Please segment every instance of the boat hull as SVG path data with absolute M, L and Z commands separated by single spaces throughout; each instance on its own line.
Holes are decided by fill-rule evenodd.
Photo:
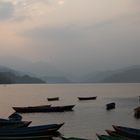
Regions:
M 106 110 L 116 109 L 115 108 L 115 103 L 114 102 L 112 103 L 106 104 Z
M 59 99 L 59 97 L 56 97 L 52 98 L 47 98 L 48 101 L 58 101 Z
M 100 140 L 128 140 L 125 138 L 117 137 L 113 136 L 103 135 L 98 135 L 97 133 L 97 135 L 99 139 Z
M 118 131 L 116 132 L 123 136 L 131 138 L 136 140 L 140 140 L 140 129 L 130 128 L 129 127 L 117 126 L 113 125 L 113 129 L 114 127 L 115 131 Z
M 30 125 L 31 121 L 16 121 L 12 120 L 0 119 L 0 128 L 6 128 L 4 129 L 11 128 L 17 128 L 28 127 Z
M 44 136 L 28 136 L 24 137 L 26 136 L 22 137 L 0 137 L 0 140 L 53 140 L 51 136 L 46 136 L 48 135 Z
M 96 96 L 92 97 L 78 97 L 79 100 L 94 100 L 98 97 Z
M 44 136 L 49 135 L 55 133 L 58 129 L 64 125 L 64 123 L 60 124 L 53 124 L 47 125 L 35 126 L 24 128 L 7 129 L 0 129 L 0 137 L 21 137 L 36 136 Z
M 13 107 L 14 110 L 19 113 L 29 113 L 44 112 L 61 112 L 68 111 L 72 111 L 72 110 L 75 105 L 68 105 L 64 106 L 51 106 L 40 108 L 42 107 L 38 108 L 39 107 L 35 108 L 35 106 L 33 109 L 28 107 Z

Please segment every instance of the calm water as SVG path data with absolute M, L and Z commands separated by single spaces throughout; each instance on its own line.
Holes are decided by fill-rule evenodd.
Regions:
M 22 114 L 24 120 L 32 120 L 32 125 L 44 124 L 57 123 L 65 122 L 65 125 L 59 131 L 67 137 L 74 136 L 92 139 L 96 139 L 95 133 L 100 133 L 105 134 L 104 129 L 112 129 L 111 125 L 113 124 L 129 126 L 133 127 L 140 128 L 140 120 L 135 119 L 133 116 L 133 109 L 140 105 L 138 98 L 140 95 L 140 84 L 56 84 L 52 85 L 48 84 L 46 85 L 0 85 L 0 117 L 5 118 L 15 111 L 12 110 L 12 106 L 21 106 L 40 105 L 49 104 L 56 105 L 60 105 L 75 104 L 74 110 L 73 112 L 57 113 L 40 113 Z M 85 101 L 78 101 L 77 96 L 98 96 L 97 100 Z M 106 111 L 105 106 L 107 102 L 116 102 L 116 110 Z M 60 101 L 49 102 L 45 99 L 48 97 L 54 97 L 59 95 Z

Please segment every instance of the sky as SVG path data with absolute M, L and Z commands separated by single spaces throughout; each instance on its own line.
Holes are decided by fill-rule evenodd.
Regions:
M 91 70 L 102 70 L 119 68 L 132 65 L 140 65 L 140 26 L 140 0 L 0 0 L 0 56 L 4 56 L 5 58 L 14 57 L 28 61 L 37 62 L 46 62 L 55 66 L 59 69 L 71 73 L 87 72 Z

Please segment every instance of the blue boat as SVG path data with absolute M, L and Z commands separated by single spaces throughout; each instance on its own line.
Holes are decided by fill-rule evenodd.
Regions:
M 131 138 L 136 140 L 140 140 L 140 129 L 132 128 L 128 127 L 120 126 L 113 125 L 113 127 L 120 135 Z
M 30 125 L 31 121 L 18 121 L 10 119 L 11 120 L 7 119 L 4 119 L 0 118 L 0 129 L 5 128 L 5 129 L 10 128 L 8 129 L 12 128 L 13 129 L 14 128 L 27 127 Z
M 36 136 L 44 136 L 52 134 L 56 132 L 60 127 L 64 125 L 64 123 L 60 123 L 62 124 L 52 124 L 46 125 L 34 126 L 23 128 L 6 129 L 0 129 L 0 137 L 21 137 Z
M 130 140 L 130 138 L 125 136 L 120 135 L 118 132 L 110 130 L 104 130 L 106 131 L 108 135 L 115 137 L 118 137 L 128 139 Z M 131 140 L 132 140 L 132 139 L 131 138 Z
M 47 136 L 31 136 L 17 137 L 7 137 L 9 136 L 4 137 L 0 137 L 0 140 L 53 140 L 52 136 L 45 135 Z

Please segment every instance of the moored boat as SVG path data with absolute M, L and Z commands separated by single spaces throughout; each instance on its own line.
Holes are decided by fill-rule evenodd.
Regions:
M 16 112 L 21 113 L 25 113 L 32 112 L 30 113 L 37 112 L 47 109 L 51 107 L 51 105 L 42 105 L 38 106 L 34 106 L 22 107 L 12 107 Z
M 61 136 L 62 140 L 87 140 L 89 139 L 75 137 L 71 137 L 67 138 L 66 137 L 62 137 Z
M 52 137 L 53 136 L 49 136 L 48 135 L 44 136 L 27 136 L 15 137 L 17 136 L 13 137 L 4 136 L 6 137 L 0 137 L 0 140 L 53 140 Z
M 100 140 L 129 140 L 126 138 L 116 137 L 114 136 L 102 135 L 97 134 L 97 135 L 99 139 Z
M 6 128 L 4 129 L 11 128 L 15 128 L 28 127 L 30 125 L 31 121 L 19 121 L 4 119 L 0 119 L 0 128 Z
M 119 134 L 118 132 L 110 130 L 104 130 L 106 131 L 108 135 L 118 137 L 125 138 L 131 140 L 133 139 L 130 139 L 130 138 Z
M 140 129 L 132 128 L 128 127 L 120 126 L 113 125 L 113 129 L 114 127 L 115 131 L 118 131 L 116 132 L 123 136 L 131 138 L 136 140 L 140 140 Z
M 59 107 L 63 107 L 61 108 L 65 111 L 72 111 L 75 105 L 67 105 L 63 106 L 57 106 Z
M 79 100 L 94 100 L 98 97 L 96 96 L 92 97 L 78 97 Z
M 104 130 L 106 131 L 108 135 L 113 136 L 122 136 L 120 135 L 115 131 L 109 130 L 108 130 Z
M 34 126 L 23 128 L 6 129 L 0 129 L 0 137 L 20 137 L 35 136 L 44 136 L 52 134 L 57 131 L 60 127 L 64 125 L 64 123 L 60 123 L 62 124 L 52 124 L 46 125 Z
M 12 113 L 8 118 L 10 120 L 21 121 L 22 120 L 22 116 L 20 115 L 16 112 Z
M 139 119 L 140 117 L 140 106 L 134 109 L 134 114 L 135 118 Z
M 67 105 L 63 106 L 49 106 L 43 107 L 45 106 L 41 107 L 42 106 L 38 107 L 34 106 L 36 107 L 13 107 L 13 108 L 16 112 L 23 113 L 27 113 L 42 112 L 61 112 L 68 111 L 72 111 L 72 108 L 76 105 Z
M 115 103 L 114 102 L 106 104 L 106 109 L 108 110 L 115 109 Z
M 55 97 L 51 98 L 47 98 L 48 101 L 58 101 L 59 99 L 59 97 Z

